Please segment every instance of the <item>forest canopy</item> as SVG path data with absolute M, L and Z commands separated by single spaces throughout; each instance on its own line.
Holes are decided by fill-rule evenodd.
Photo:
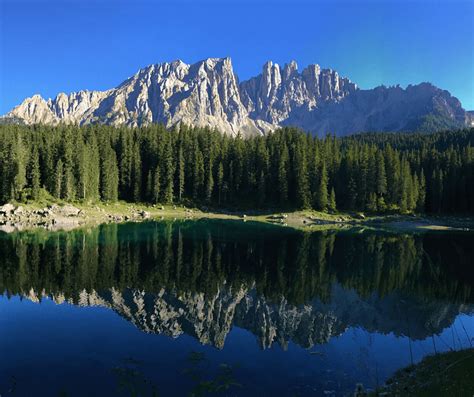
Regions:
M 375 133 L 339 138 L 329 135 L 323 138 L 315 137 L 293 128 L 283 128 L 269 135 L 249 138 L 231 137 L 210 129 L 181 126 L 170 131 L 159 125 L 132 129 L 98 125 L 82 127 L 74 126 L 34 126 L 2 125 L 0 129 L 0 202 L 37 200 L 46 195 L 58 200 L 91 202 L 124 200 L 131 202 L 162 203 L 188 202 L 222 207 L 259 208 L 312 208 L 324 211 L 347 210 L 352 211 L 458 213 L 474 212 L 474 129 L 427 134 Z

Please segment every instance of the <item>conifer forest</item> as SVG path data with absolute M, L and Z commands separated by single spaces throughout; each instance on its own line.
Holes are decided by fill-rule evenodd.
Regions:
M 185 203 L 223 208 L 291 209 L 308 208 L 324 211 L 352 211 L 413 213 L 474 213 L 474 128 L 430 134 L 412 133 L 370 133 L 341 138 L 329 135 L 321 139 L 292 128 L 284 128 L 267 135 L 248 138 L 227 136 L 212 129 L 182 126 L 169 130 L 160 125 L 138 128 L 121 128 L 98 125 L 82 127 L 61 125 L 52 127 L 37 126 L 2 125 L 0 131 L 0 202 L 16 201 L 23 202 L 48 198 L 70 202 L 123 201 L 146 203 Z

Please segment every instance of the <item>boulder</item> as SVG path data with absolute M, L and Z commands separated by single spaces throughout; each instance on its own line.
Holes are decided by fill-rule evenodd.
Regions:
M 16 215 L 20 215 L 24 213 L 25 212 L 23 207 L 21 206 L 19 206 L 15 209 L 14 209 L 13 213 Z
M 67 204 L 67 205 L 60 207 L 54 211 L 54 212 L 66 217 L 77 216 L 81 213 L 81 210 L 71 205 Z
M 143 218 L 148 218 L 150 217 L 150 213 L 144 210 L 143 210 L 139 212 L 139 215 Z
M 45 208 L 37 210 L 36 209 L 35 213 L 40 216 L 45 217 L 50 216 L 48 215 L 52 214 L 52 210 L 48 208 Z
M 0 207 L 0 214 L 5 215 L 10 215 L 15 210 L 15 206 L 11 204 L 8 203 Z

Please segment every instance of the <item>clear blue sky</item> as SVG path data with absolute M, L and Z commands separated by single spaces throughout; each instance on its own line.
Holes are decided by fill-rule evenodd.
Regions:
M 313 63 L 332 68 L 366 89 L 379 85 L 407 84 L 428 81 L 449 91 L 460 99 L 466 109 L 474 109 L 474 0 L 399 0 L 395 1 L 373 0 L 350 1 L 246 0 L 198 0 L 154 1 L 130 0 L 124 1 L 102 0 L 0 0 L 0 114 L 5 113 L 28 96 L 38 93 L 47 98 L 54 97 L 59 92 L 70 92 L 82 89 L 101 90 L 116 86 L 140 68 L 149 64 L 178 59 L 191 63 L 207 57 L 232 57 L 234 69 L 241 80 L 257 74 L 267 59 L 283 64 L 295 59 L 301 67 Z

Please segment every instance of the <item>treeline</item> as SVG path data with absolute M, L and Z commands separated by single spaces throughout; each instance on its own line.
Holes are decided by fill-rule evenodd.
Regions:
M 0 127 L 0 202 L 38 200 L 49 195 L 64 201 L 113 201 L 120 200 L 154 203 L 189 202 L 217 206 L 299 208 L 310 208 L 333 211 L 337 209 L 362 211 L 431 212 L 474 212 L 474 129 L 428 135 L 414 134 L 368 134 L 345 138 L 327 137 L 320 139 L 287 127 L 267 136 L 250 138 L 230 137 L 206 128 L 181 127 L 170 131 L 159 125 L 136 129 L 101 126 L 78 127 L 72 126 L 24 126 L 6 125 Z

